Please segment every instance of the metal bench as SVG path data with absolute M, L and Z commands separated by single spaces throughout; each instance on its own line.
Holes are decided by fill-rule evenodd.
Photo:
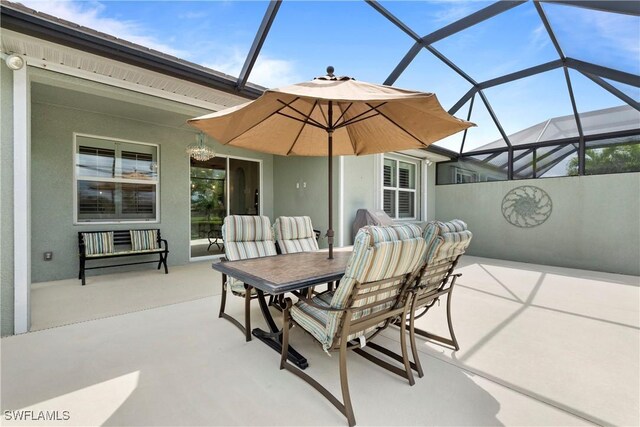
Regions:
M 164 266 L 165 274 L 168 274 L 167 257 L 169 252 L 167 240 L 161 238 L 161 234 L 159 229 L 149 229 L 156 232 L 157 249 L 132 250 L 131 230 L 107 230 L 83 232 L 78 232 L 79 252 L 79 278 L 82 282 L 83 287 L 85 284 L 85 274 L 86 270 L 124 266 L 151 263 L 158 263 L 157 270 Z M 113 248 L 125 246 L 129 248 L 108 253 L 91 254 L 87 254 L 86 246 L 84 238 L 84 234 L 97 233 L 108 233 L 113 231 Z M 152 255 L 159 254 L 159 261 L 152 260 L 137 262 L 103 265 L 91 267 L 86 267 L 86 262 L 91 260 L 116 258 L 132 256 L 137 256 Z

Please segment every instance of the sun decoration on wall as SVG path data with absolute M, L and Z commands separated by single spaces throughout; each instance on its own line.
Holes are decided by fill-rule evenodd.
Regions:
M 529 228 L 538 226 L 545 222 L 549 217 L 552 211 L 552 202 L 550 197 L 545 191 L 538 187 L 532 186 L 520 186 L 509 191 L 502 200 L 502 213 L 505 219 L 514 226 L 522 228 Z

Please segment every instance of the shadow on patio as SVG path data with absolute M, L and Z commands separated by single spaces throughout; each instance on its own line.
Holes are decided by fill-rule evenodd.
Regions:
M 425 375 L 411 388 L 403 380 L 352 354 L 349 359 L 350 384 L 359 425 L 533 425 L 638 424 L 639 387 L 638 278 L 479 258 L 467 256 L 459 271 L 464 273 L 454 293 L 453 317 L 461 349 L 457 354 L 430 343 L 420 344 Z M 2 409 L 69 410 L 71 419 L 66 424 L 135 425 L 343 425 L 342 416 L 312 389 L 291 374 L 277 370 L 278 355 L 256 339 L 246 344 L 235 327 L 217 318 L 219 296 L 215 295 L 152 309 L 2 339 Z M 309 360 L 309 371 L 331 389 L 338 390 L 338 358 L 326 356 L 309 337 L 294 328 L 291 341 Z M 190 280 L 207 283 L 208 292 L 219 292 L 219 277 L 200 263 L 188 267 Z M 442 306 L 420 320 L 421 326 L 440 334 L 447 327 Z M 377 340 L 391 346 L 398 345 L 397 330 L 389 329 Z M 241 301 L 230 299 L 230 313 L 242 314 Z M 141 281 L 130 281 L 131 294 L 149 292 L 133 290 Z M 164 276 L 179 281 L 180 274 Z M 69 312 L 76 306 L 69 301 Z M 253 317 L 259 323 L 257 311 Z

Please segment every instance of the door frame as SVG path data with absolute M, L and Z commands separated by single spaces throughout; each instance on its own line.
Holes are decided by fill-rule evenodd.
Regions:
M 226 164 L 225 193 L 226 216 L 228 216 L 230 211 L 229 195 L 229 160 L 231 159 L 249 161 L 258 163 L 259 171 L 259 214 L 263 215 L 263 160 L 255 158 L 241 156 L 222 154 L 216 154 L 216 157 L 225 158 Z M 198 257 L 192 257 L 191 252 L 191 177 L 191 160 L 188 156 L 188 177 L 187 181 L 188 195 L 188 228 L 189 256 L 189 262 L 196 262 L 206 260 L 211 260 L 218 259 L 224 256 L 224 254 L 211 255 Z

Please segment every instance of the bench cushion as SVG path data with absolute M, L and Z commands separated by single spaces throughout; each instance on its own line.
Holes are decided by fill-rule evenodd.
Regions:
M 96 254 L 86 255 L 87 258 L 109 257 L 113 257 L 129 255 L 144 254 L 150 254 L 163 252 L 166 250 L 162 248 L 155 248 L 157 249 L 135 250 L 137 251 L 131 250 L 127 250 L 117 251 L 105 254 Z
M 85 253 L 87 256 L 92 255 L 102 255 L 114 253 L 114 245 L 113 232 L 89 232 L 87 233 L 82 233 L 83 239 L 85 246 Z
M 130 230 L 131 242 L 131 247 L 132 251 L 138 251 L 151 250 L 158 249 L 157 232 L 156 230 Z

